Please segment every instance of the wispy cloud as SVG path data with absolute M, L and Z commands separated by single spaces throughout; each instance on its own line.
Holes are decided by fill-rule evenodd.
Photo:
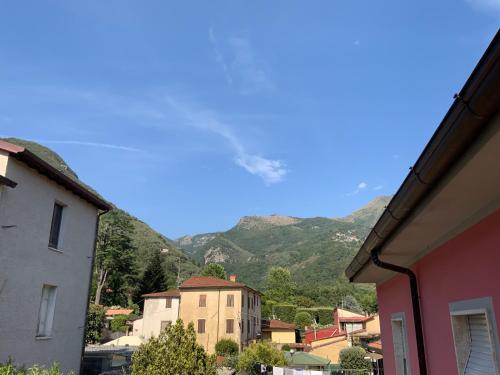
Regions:
M 357 189 L 364 189 L 369 185 L 365 182 L 360 182 L 357 187 L 359 188 Z
M 225 61 L 224 55 L 223 55 L 218 46 L 218 42 L 215 35 L 214 28 L 210 26 L 209 31 L 209 39 L 212 46 L 215 57 L 216 62 L 222 67 L 226 80 L 229 85 L 232 85 L 233 81 L 228 67 Z
M 76 145 L 90 147 L 104 148 L 124 151 L 135 152 L 141 152 L 142 150 L 137 148 L 119 145 L 113 144 L 104 143 L 92 142 L 73 140 L 57 140 L 35 139 L 26 139 L 30 141 L 43 144 L 57 144 Z M 0 138 L 11 138 L 11 136 L 4 135 L 0 135 Z
M 214 28 L 210 27 L 208 31 L 208 37 L 214 53 L 215 60 L 222 69 L 226 80 L 229 85 L 235 85 L 239 90 L 241 94 L 253 94 L 272 91 L 276 88 L 275 84 L 269 75 L 268 70 L 262 60 L 257 57 L 257 54 L 249 39 L 242 36 L 233 36 L 220 39 L 216 37 Z
M 500 12 L 500 0 L 466 0 L 466 2 L 475 8 L 485 10 L 492 10 Z
M 378 185 L 372 188 L 374 189 L 372 190 L 376 191 L 381 190 L 383 187 L 383 185 Z
M 248 172 L 261 178 L 267 186 L 269 185 L 283 181 L 288 171 L 284 162 L 280 160 L 275 160 L 266 158 L 259 155 L 248 153 L 243 144 L 228 125 L 220 121 L 212 111 L 196 109 L 192 104 L 180 101 L 176 98 L 169 96 L 166 99 L 169 106 L 175 110 L 186 122 L 190 126 L 212 132 L 220 136 L 228 142 L 235 154 L 234 159 L 235 163 L 243 168 Z
M 360 39 L 356 39 L 353 44 L 356 46 L 359 46 L 361 43 Z

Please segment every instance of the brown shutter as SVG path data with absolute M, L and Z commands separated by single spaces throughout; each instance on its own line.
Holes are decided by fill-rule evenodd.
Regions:
M 200 295 L 199 298 L 199 307 L 206 307 L 206 295 Z
M 227 334 L 231 334 L 234 333 L 234 320 L 232 319 L 227 319 L 226 322 L 226 332 Z
M 198 322 L 198 328 L 197 332 L 200 334 L 205 333 L 205 319 L 199 319 Z

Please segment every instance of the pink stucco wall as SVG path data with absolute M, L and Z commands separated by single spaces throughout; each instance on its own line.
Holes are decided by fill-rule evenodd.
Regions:
M 457 370 L 449 310 L 449 302 L 492 296 L 498 328 L 500 320 L 500 209 L 423 258 L 412 267 L 417 275 L 421 300 L 421 305 L 428 370 L 429 374 L 457 374 Z M 412 374 L 418 374 L 417 353 L 409 287 L 407 276 L 397 276 L 378 286 L 377 291 L 380 309 L 385 373 L 389 375 L 395 374 L 391 321 L 391 313 L 404 312 L 407 320 L 408 340 Z

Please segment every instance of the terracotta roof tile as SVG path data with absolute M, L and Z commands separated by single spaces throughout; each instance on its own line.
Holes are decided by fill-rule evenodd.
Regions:
M 108 309 L 105 314 L 106 316 L 125 315 L 130 315 L 135 310 L 131 309 Z
M 295 330 L 296 326 L 293 324 L 285 322 L 278 320 L 263 320 L 262 324 L 262 328 L 263 330 L 270 329 L 282 329 Z
M 151 293 L 142 295 L 142 297 L 149 298 L 156 298 L 169 297 L 178 298 L 180 297 L 180 293 L 179 290 L 177 290 L 171 289 L 173 290 L 169 290 L 161 292 Z
M 306 331 L 305 334 L 305 343 L 309 343 L 323 339 L 328 338 L 336 337 L 340 336 L 345 335 L 345 332 L 341 331 L 338 326 L 332 326 L 330 327 L 322 328 L 315 331 L 312 329 Z
M 179 287 L 179 289 L 207 288 L 243 288 L 251 290 L 259 295 L 261 293 L 249 287 L 242 283 L 238 282 L 234 282 L 227 280 L 206 276 L 195 276 L 188 279 L 182 283 Z

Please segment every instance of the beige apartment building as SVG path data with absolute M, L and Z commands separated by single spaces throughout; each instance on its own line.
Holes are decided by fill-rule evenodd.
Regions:
M 237 281 L 235 275 L 231 275 L 229 280 L 224 280 L 212 277 L 192 277 L 180 285 L 179 289 L 181 294 L 179 316 L 186 324 L 193 321 L 197 335 L 197 341 L 210 353 L 215 353 L 215 345 L 220 339 L 229 338 L 237 342 L 241 350 L 261 335 L 261 293 Z
M 76 181 L 68 177 L 26 149 L 0 140 L 0 343 L 0 363 L 12 358 L 14 363 L 29 366 L 34 364 L 49 365 L 53 362 L 59 362 L 63 371 L 73 370 L 78 374 L 83 350 L 87 305 L 99 212 L 105 212 L 111 208 L 107 203 Z
M 169 290 L 167 291 L 147 294 L 143 295 L 144 301 L 143 317 L 134 321 L 133 326 L 133 336 L 138 336 L 139 338 L 147 340 L 153 336 L 157 337 L 164 328 L 169 324 L 174 324 L 179 317 L 180 293 L 178 290 Z

